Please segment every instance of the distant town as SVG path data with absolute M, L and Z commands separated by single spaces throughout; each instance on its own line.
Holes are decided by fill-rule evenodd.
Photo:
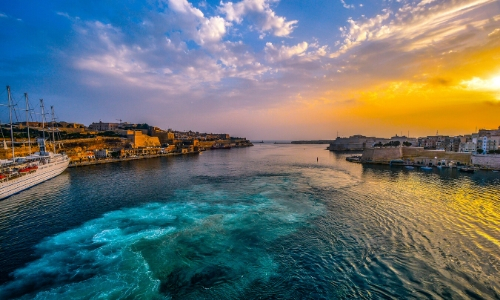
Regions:
M 232 137 L 225 133 L 205 133 L 189 131 L 177 131 L 170 129 L 165 130 L 146 124 L 131 124 L 126 122 L 112 123 L 99 121 L 91 124 L 87 127 L 83 124 L 63 122 L 48 122 L 43 130 L 42 122 L 20 122 L 13 124 L 14 148 L 15 156 L 25 156 L 38 150 L 35 139 L 45 133 L 49 150 L 64 151 L 71 159 L 73 164 L 87 164 L 101 160 L 142 158 L 140 157 L 174 154 L 191 154 L 206 150 L 229 149 L 233 147 L 243 147 L 254 146 L 246 138 Z M 3 147 L 0 147 L 0 158 L 7 159 L 12 157 L 10 125 L 3 124 L 1 128 L 3 140 Z M 30 131 L 28 140 L 28 126 Z
M 60 122 L 50 122 L 43 127 L 42 122 L 19 122 L 13 124 L 14 150 L 15 156 L 25 156 L 38 150 L 34 139 L 45 134 L 49 149 L 59 152 L 64 151 L 71 159 L 72 165 L 96 163 L 103 160 L 120 159 L 131 159 L 163 155 L 191 154 L 203 151 L 254 146 L 251 142 L 243 137 L 232 137 L 226 133 L 206 133 L 190 131 L 179 131 L 151 126 L 145 123 L 133 124 L 126 122 L 106 122 L 98 121 L 87 126 L 78 123 Z M 292 144 L 329 144 L 329 151 L 355 151 L 364 152 L 355 161 L 366 163 L 377 163 L 386 164 L 397 161 L 410 165 L 441 166 L 469 166 L 486 169 L 500 170 L 500 126 L 496 129 L 481 129 L 474 133 L 456 136 L 438 135 L 414 138 L 396 135 L 390 138 L 383 138 L 355 135 L 348 137 L 338 137 L 334 140 L 293 141 Z M 12 158 L 10 125 L 4 123 L 1 128 L 3 145 L 0 149 L 0 159 Z M 30 139 L 28 139 L 28 126 Z
M 359 162 L 372 163 L 389 163 L 397 161 L 403 162 L 408 165 L 412 164 L 430 166 L 450 166 L 463 165 L 486 169 L 491 169 L 496 170 L 500 169 L 500 127 L 497 129 L 481 129 L 475 133 L 457 136 L 436 135 L 424 137 L 414 138 L 396 135 L 390 138 L 383 138 L 369 137 L 361 135 L 355 135 L 348 137 L 340 137 L 330 142 L 328 149 L 331 151 L 363 151 L 363 155 L 359 157 Z

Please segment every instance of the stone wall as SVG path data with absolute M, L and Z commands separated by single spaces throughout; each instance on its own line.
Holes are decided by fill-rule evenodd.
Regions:
M 424 159 L 428 159 L 435 160 L 436 156 L 438 161 L 442 160 L 458 162 L 465 164 L 471 164 L 471 154 L 469 153 L 454 152 L 450 152 L 439 150 L 426 150 L 421 147 L 402 147 L 402 154 L 403 154 L 402 158 L 407 159 L 411 161 L 415 160 L 420 161 Z
M 436 163 L 443 160 L 450 162 L 450 161 L 459 162 L 465 164 L 471 164 L 471 153 L 448 152 L 437 150 L 425 150 L 421 147 L 389 147 L 387 148 L 368 148 L 363 151 L 362 158 L 362 162 L 389 162 L 395 159 L 402 159 L 411 162 L 421 161 Z
M 397 159 L 401 159 L 402 157 L 402 152 L 401 147 L 392 147 L 390 148 L 368 148 L 364 150 L 362 156 L 361 161 L 366 162 L 389 162 L 392 160 Z
M 472 155 L 472 164 L 476 166 L 487 168 L 498 169 L 500 169 L 500 155 L 494 155 L 490 154 L 486 155 L 482 155 L 476 154 L 477 155 Z
M 145 135 L 142 131 L 138 130 L 137 131 L 133 131 L 133 134 L 126 137 L 130 140 L 131 140 L 134 145 L 134 148 L 149 147 L 159 147 L 160 145 L 160 141 L 158 137 L 151 137 L 147 135 Z

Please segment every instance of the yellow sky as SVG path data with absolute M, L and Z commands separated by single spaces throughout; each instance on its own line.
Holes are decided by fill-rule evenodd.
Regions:
M 455 23 L 445 35 L 441 30 L 439 40 L 436 36 L 437 28 L 428 25 L 433 21 L 421 24 L 412 24 L 398 30 L 406 32 L 419 30 L 423 35 L 431 38 L 424 43 L 405 38 L 404 34 L 393 34 L 385 38 L 375 39 L 372 44 L 362 48 L 363 43 L 343 53 L 346 62 L 333 78 L 330 84 L 326 81 L 321 90 L 306 100 L 303 94 L 293 115 L 306 120 L 305 123 L 324 123 L 343 132 L 343 136 L 358 133 L 368 135 L 389 136 L 410 131 L 410 135 L 430 135 L 436 133 L 454 135 L 471 133 L 477 128 L 499 128 L 500 119 L 500 15 L 486 17 L 482 11 L 485 7 L 479 6 L 474 10 L 461 11 L 456 9 L 451 17 Z M 386 45 L 386 49 L 370 51 L 370 47 L 377 44 Z M 472 25 L 471 16 L 477 14 L 476 26 Z M 500 11 L 498 2 L 495 7 Z M 443 13 L 439 17 L 442 22 Z

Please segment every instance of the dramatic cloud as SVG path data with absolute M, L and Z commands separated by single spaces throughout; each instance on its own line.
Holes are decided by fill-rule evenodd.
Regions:
M 126 0 L 121 3 L 75 1 L 71 3 L 55 1 L 51 6 L 22 1 L 11 6 L 33 5 L 30 11 L 0 6 L 1 37 L 5 44 L 14 46 L 1 48 L 0 77 L 16 91 L 16 85 L 43 98 L 57 100 L 56 106 L 68 107 L 63 119 L 87 124 L 98 119 L 126 119 L 130 122 L 147 122 L 162 127 L 227 132 L 252 138 L 329 138 L 336 128 L 351 133 L 384 134 L 397 125 L 419 128 L 435 128 L 437 123 L 459 130 L 467 126 L 466 122 L 451 126 L 457 113 L 470 112 L 476 115 L 487 105 L 498 105 L 498 75 L 500 71 L 500 5 L 495 0 L 468 0 L 378 1 L 362 4 L 358 2 L 318 0 L 307 4 L 291 1 L 264 0 L 214 1 L 164 0 L 146 3 Z M 498 126 L 494 117 L 489 120 L 489 109 L 482 126 Z M 417 114 L 436 115 L 425 126 Z
M 422 1 L 418 5 L 406 4 L 394 11 L 390 9 L 383 9 L 382 13 L 370 18 L 363 19 L 356 21 L 351 18 L 348 21 L 349 26 L 340 27 L 344 39 L 339 50 L 331 56 L 336 57 L 354 47 L 366 42 L 383 40 L 404 41 L 400 50 L 407 51 L 424 48 L 431 44 L 444 40 L 465 31 L 469 31 L 473 28 L 483 26 L 488 22 L 489 15 L 480 10 L 489 4 L 493 4 L 496 0 L 464 1 Z

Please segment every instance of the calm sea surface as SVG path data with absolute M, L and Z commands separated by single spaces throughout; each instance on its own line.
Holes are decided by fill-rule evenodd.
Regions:
M 258 299 L 421 298 L 500 298 L 500 173 L 486 172 L 464 174 L 451 170 L 420 171 L 384 166 L 365 166 L 345 162 L 345 154 L 337 154 L 324 150 L 325 145 L 289 145 L 257 144 L 250 148 L 210 151 L 194 156 L 167 157 L 72 169 L 49 181 L 0 202 L 0 298 L 47 299 L 63 298 L 80 299 Z

